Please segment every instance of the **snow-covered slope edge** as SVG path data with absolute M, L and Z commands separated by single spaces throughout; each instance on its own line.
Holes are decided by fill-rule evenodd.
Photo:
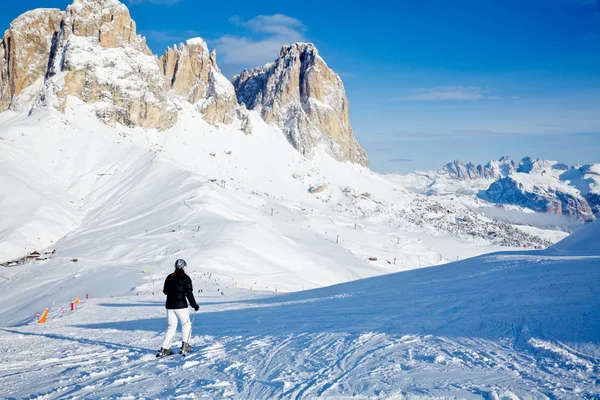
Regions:
M 52 399 L 62 396 L 106 397 L 117 396 L 160 397 L 193 396 L 248 398 L 336 398 L 360 395 L 371 398 L 595 398 L 600 391 L 597 377 L 600 370 L 600 294 L 594 284 L 600 280 L 600 253 L 588 238 L 600 236 L 600 222 L 594 222 L 556 246 L 564 251 L 558 255 L 555 250 L 495 253 L 443 266 L 388 275 L 293 294 L 267 295 L 240 289 L 225 289 L 226 296 L 209 293 L 228 284 L 208 277 L 195 268 L 191 270 L 202 306 L 193 331 L 196 351 L 183 362 L 175 357 L 156 362 L 152 353 L 158 347 L 166 326 L 162 298 L 150 295 L 161 283 L 136 288 L 141 295 L 88 301 L 80 311 L 53 318 L 45 327 L 31 325 L 0 331 L 4 372 L 0 372 L 0 394 L 9 397 L 45 396 Z M 23 351 L 24 342 L 35 351 Z

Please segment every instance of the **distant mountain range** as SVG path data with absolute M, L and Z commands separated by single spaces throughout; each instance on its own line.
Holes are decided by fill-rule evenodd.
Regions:
M 417 171 L 407 175 L 395 177 L 393 180 L 416 192 L 428 195 L 473 195 L 490 203 L 519 206 L 534 211 L 569 216 L 581 222 L 594 220 L 600 216 L 600 164 L 594 164 L 570 166 L 561 162 L 526 157 L 517 162 L 508 157 L 503 157 L 497 160 L 493 160 L 484 165 L 477 165 L 456 160 L 449 163 L 437 171 Z

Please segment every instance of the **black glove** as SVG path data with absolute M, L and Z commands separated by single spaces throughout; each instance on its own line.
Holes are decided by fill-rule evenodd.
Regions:
M 197 305 L 195 305 L 194 308 L 196 312 L 199 310 L 199 306 Z

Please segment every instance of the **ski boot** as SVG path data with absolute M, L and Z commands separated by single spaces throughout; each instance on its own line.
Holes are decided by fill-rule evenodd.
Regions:
M 183 341 L 180 350 L 180 355 L 181 353 L 184 357 L 185 356 L 193 350 L 192 346 L 188 343 L 184 342 Z
M 174 352 L 170 349 L 171 348 L 167 349 L 161 347 L 158 351 L 156 355 L 157 358 L 172 355 L 173 353 Z

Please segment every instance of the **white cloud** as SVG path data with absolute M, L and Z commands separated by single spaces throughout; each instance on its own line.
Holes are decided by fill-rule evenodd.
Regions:
M 200 36 L 200 34 L 198 31 L 188 30 L 183 31 L 179 30 L 145 30 L 138 32 L 147 38 L 161 43 L 165 43 L 169 45 L 176 45 L 180 43 L 184 43 L 187 39 Z
M 486 99 L 500 99 L 502 97 L 486 95 L 485 90 L 477 86 L 441 86 L 439 87 L 417 89 L 414 94 L 392 98 L 392 100 L 417 101 L 476 101 Z
M 247 36 L 224 35 L 211 42 L 217 50 L 219 57 L 219 64 L 240 68 L 249 68 L 264 64 L 275 59 L 283 45 L 305 40 L 306 27 L 300 20 L 281 14 L 273 15 L 259 15 L 247 21 L 238 16 L 234 16 L 229 19 L 230 22 L 248 31 Z

